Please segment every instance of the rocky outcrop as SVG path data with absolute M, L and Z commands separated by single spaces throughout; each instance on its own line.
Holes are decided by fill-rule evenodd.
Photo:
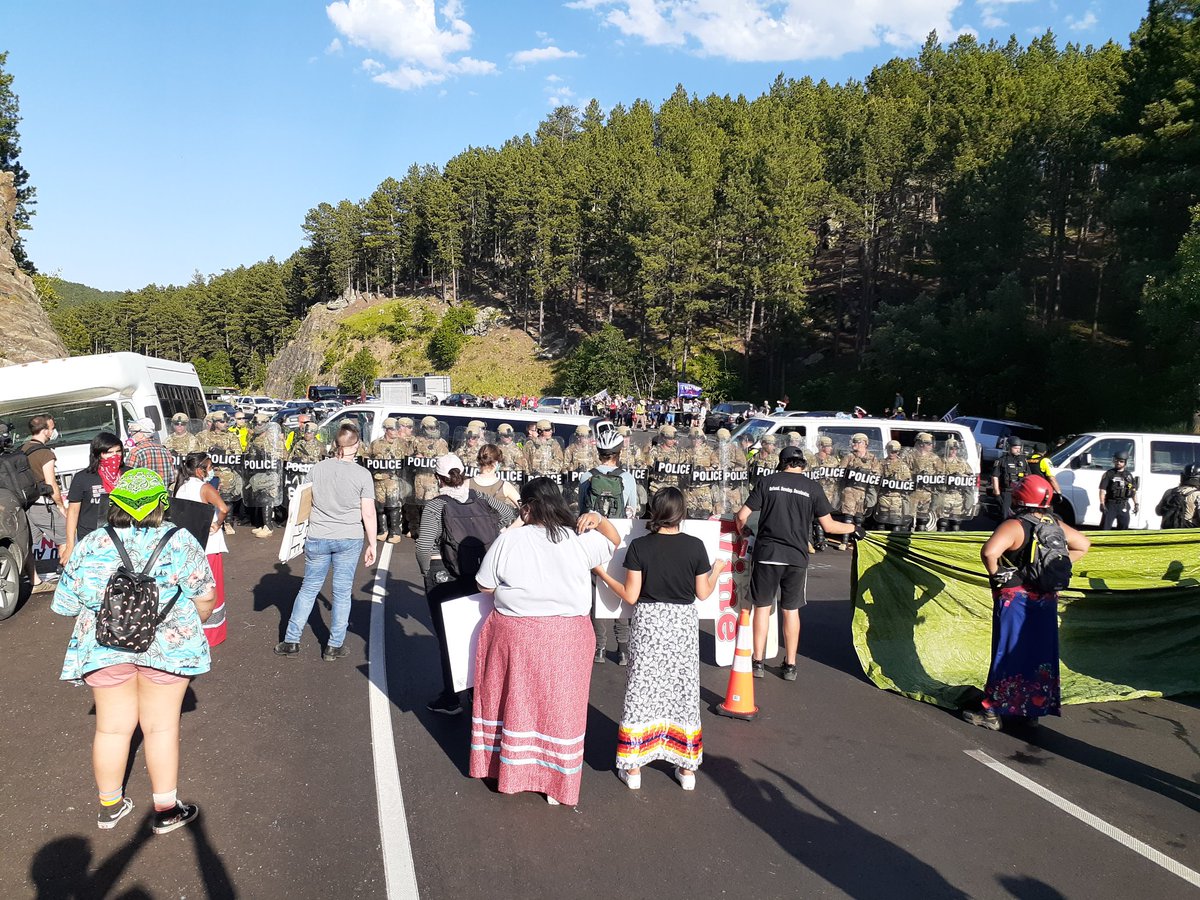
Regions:
M 334 329 L 341 316 L 339 312 L 328 309 L 325 305 L 315 305 L 308 313 L 296 334 L 269 364 L 264 391 L 271 397 L 291 397 L 294 380 L 303 373 L 313 378 L 320 371 L 325 351 L 326 338 Z
M 17 205 L 16 195 L 11 172 L 0 172 L 0 367 L 51 358 L 63 358 L 69 355 L 40 304 L 32 279 L 18 268 L 12 253 L 15 236 L 15 225 L 13 219 Z

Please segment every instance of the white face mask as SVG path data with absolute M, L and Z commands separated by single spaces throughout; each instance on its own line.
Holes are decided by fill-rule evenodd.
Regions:
M 56 428 L 51 431 L 49 438 L 50 443 L 59 439 L 60 435 L 59 431 Z

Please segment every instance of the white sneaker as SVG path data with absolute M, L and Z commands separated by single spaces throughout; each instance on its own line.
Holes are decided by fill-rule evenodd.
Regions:
M 631 790 L 639 790 L 641 785 L 641 775 L 640 771 L 636 773 L 632 773 L 626 770 L 617 770 L 618 777 Z
M 696 778 L 694 772 L 685 772 L 682 768 L 676 767 L 674 771 L 675 777 L 679 782 L 684 791 L 691 791 L 695 790 L 696 784 Z
M 547 804 L 551 806 L 556 806 L 560 805 L 560 802 L 548 794 L 547 793 L 546 798 Z

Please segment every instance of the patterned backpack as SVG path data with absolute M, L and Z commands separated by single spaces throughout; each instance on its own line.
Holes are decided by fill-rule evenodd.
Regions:
M 150 648 L 157 629 L 171 611 L 182 592 L 182 588 L 177 586 L 175 594 L 163 609 L 159 611 L 159 585 L 150 573 L 163 549 L 180 528 L 173 527 L 161 538 L 142 569 L 136 570 L 123 544 L 112 526 L 106 526 L 106 530 L 119 554 L 122 562 L 107 582 L 97 616 L 95 631 L 97 645 L 132 653 L 144 653 Z

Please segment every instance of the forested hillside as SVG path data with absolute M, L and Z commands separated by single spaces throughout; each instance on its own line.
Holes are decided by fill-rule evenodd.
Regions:
M 690 96 L 683 86 L 656 108 L 643 99 L 613 109 L 560 107 L 535 131 L 494 148 L 469 148 L 440 166 L 413 164 L 363 199 L 318 203 L 305 218 L 306 244 L 283 264 L 272 260 L 175 288 L 149 287 L 121 298 L 57 310 L 54 319 L 71 350 L 137 349 L 229 363 L 232 378 L 253 385 L 307 308 L 351 289 L 398 296 L 434 285 L 450 305 L 468 297 L 499 304 L 544 347 L 587 345 L 559 362 L 560 388 L 576 392 L 696 380 L 714 392 L 757 399 L 789 394 L 794 406 L 884 406 L 897 391 L 938 415 L 949 407 L 1030 419 L 1059 431 L 1101 425 L 1189 425 L 1196 402 L 1198 235 L 1180 248 L 1200 195 L 1200 133 L 1195 76 L 1200 69 L 1200 0 L 1154 1 L 1130 48 L 1063 46 L 1049 33 L 1029 44 L 981 45 L 968 35 L 945 47 L 932 36 L 917 56 L 889 61 L 860 82 L 837 84 L 779 78 L 761 97 Z

